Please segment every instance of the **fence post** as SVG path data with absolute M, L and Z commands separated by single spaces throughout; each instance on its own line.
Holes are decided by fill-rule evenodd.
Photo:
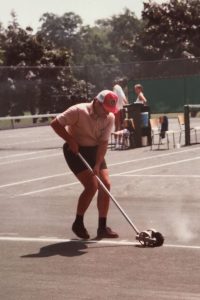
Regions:
M 15 120 L 11 119 L 11 124 L 13 130 L 14 128 L 14 121 Z
M 190 145 L 190 124 L 189 109 L 189 105 L 184 105 L 184 112 L 185 128 L 185 143 L 186 147 L 188 145 Z

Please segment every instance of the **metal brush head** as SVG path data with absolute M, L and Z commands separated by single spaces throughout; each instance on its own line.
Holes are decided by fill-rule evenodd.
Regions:
M 162 246 L 164 242 L 164 238 L 162 234 L 154 229 L 149 229 L 145 231 L 143 231 L 141 232 L 136 235 L 136 240 L 137 240 L 145 247 L 157 247 Z

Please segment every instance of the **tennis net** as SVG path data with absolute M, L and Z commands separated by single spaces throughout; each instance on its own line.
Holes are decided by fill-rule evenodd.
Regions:
M 38 114 L 36 115 L 32 115 L 14 116 L 0 117 L 0 130 L 7 129 L 12 129 L 28 127 L 32 127 L 45 125 L 49 125 L 50 121 L 58 114 Z

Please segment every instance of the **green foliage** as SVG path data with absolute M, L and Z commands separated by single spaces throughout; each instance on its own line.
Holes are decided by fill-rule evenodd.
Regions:
M 86 87 L 86 83 L 81 82 L 81 88 L 78 81 L 74 77 L 69 66 L 70 54 L 66 48 L 55 48 L 50 40 L 45 40 L 41 32 L 34 34 L 29 26 L 25 30 L 19 27 L 15 15 L 13 14 L 13 21 L 1 35 L 2 44 L 2 48 L 0 52 L 3 64 L 10 67 L 5 67 L 0 69 L 0 76 L 2 88 L 0 91 L 0 112 L 1 116 L 8 115 L 23 115 L 25 111 L 29 110 L 32 114 L 39 113 L 57 112 L 81 100 L 86 99 L 85 90 L 90 93 L 90 86 Z M 77 100 L 77 90 L 82 92 L 81 97 Z
M 200 4 L 199 0 L 170 0 L 169 2 L 163 3 L 160 5 L 152 1 L 144 3 L 143 20 L 145 25 L 141 36 L 138 35 L 133 47 L 133 49 L 137 52 L 140 59 L 147 60 L 152 60 L 187 57 L 185 58 L 200 57 Z
M 102 88 L 112 88 L 112 81 L 117 77 L 134 77 L 141 78 L 145 72 L 146 77 L 151 77 L 152 72 L 159 74 L 164 71 L 167 75 L 174 70 L 174 65 L 167 69 L 163 62 L 173 58 L 188 58 L 189 62 L 199 70 L 198 64 L 190 58 L 200 57 L 200 0 L 170 0 L 159 4 L 150 0 L 145 0 L 144 7 L 141 20 L 137 19 L 134 13 L 127 9 L 120 14 L 107 19 L 98 20 L 93 27 L 82 25 L 82 19 L 73 12 L 67 12 L 60 16 L 48 12 L 42 15 L 40 20 L 41 24 L 40 30 L 34 34 L 31 26 L 23 30 L 18 23 L 15 12 L 11 12 L 11 24 L 5 29 L 0 25 L 0 115 L 19 115 L 28 110 L 32 113 L 45 113 L 58 112 L 77 102 L 87 101 Z M 142 61 L 163 60 L 152 67 L 146 62 L 145 67 Z M 134 61 L 134 65 L 129 63 Z
M 142 28 L 142 24 L 136 17 L 134 13 L 127 9 L 126 8 L 123 14 L 115 15 L 111 18 L 107 20 L 101 20 L 96 23 L 100 24 L 102 27 L 102 29 L 107 31 L 108 39 L 110 42 L 111 47 L 113 55 L 117 58 L 119 62 L 127 62 L 136 58 L 131 50 L 130 44 L 134 41 L 137 34 L 140 34 Z
M 60 17 L 52 13 L 44 13 L 40 20 L 42 23 L 40 31 L 38 33 L 48 42 L 53 44 L 53 47 L 59 48 L 63 48 L 63 47 L 69 50 L 73 50 L 79 43 L 78 42 L 78 33 L 80 29 L 82 23 L 82 19 L 77 15 L 72 12 L 69 12 L 64 14 Z

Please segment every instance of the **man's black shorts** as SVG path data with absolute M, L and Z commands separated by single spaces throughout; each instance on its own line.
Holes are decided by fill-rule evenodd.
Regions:
M 63 152 L 67 163 L 72 172 L 76 175 L 81 172 L 87 169 L 87 168 L 80 158 L 79 157 L 79 156 L 70 151 L 69 147 L 67 143 L 66 142 L 63 146 Z M 79 149 L 79 151 L 91 167 L 93 169 L 95 165 L 96 161 L 97 150 L 98 146 L 80 146 Z M 105 158 L 100 167 L 101 171 L 103 169 L 107 169 Z

